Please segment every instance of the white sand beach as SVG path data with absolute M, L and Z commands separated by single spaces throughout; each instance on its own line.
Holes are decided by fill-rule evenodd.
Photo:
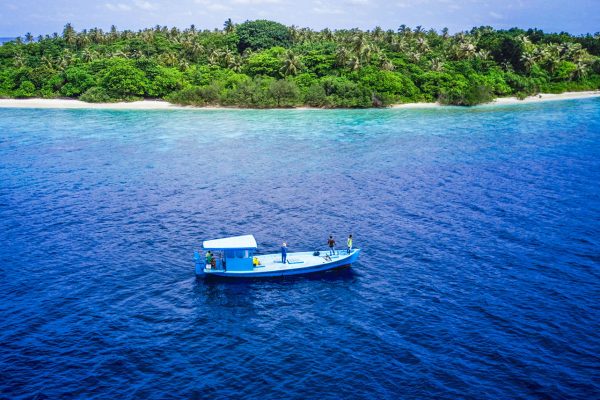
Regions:
M 532 103 L 548 101 L 552 101 L 574 99 L 578 99 L 596 97 L 600 96 L 600 89 L 595 91 L 571 92 L 567 92 L 559 94 L 539 94 L 535 96 L 531 96 L 521 100 L 515 97 L 509 97 L 499 98 L 495 100 L 492 104 L 513 104 Z
M 174 105 L 165 101 L 151 100 L 147 100 L 131 102 L 101 103 L 89 103 L 78 100 L 70 99 L 48 99 L 32 98 L 30 99 L 0 99 L 0 108 L 46 108 L 50 109 L 54 108 L 61 109 L 103 109 L 126 110 L 182 109 L 189 108 Z
M 496 105 L 504 105 L 525 104 L 552 101 L 575 99 L 580 99 L 596 97 L 600 97 L 600 90 L 594 91 L 566 92 L 559 94 L 540 94 L 533 96 L 529 96 L 522 100 L 515 97 L 510 97 L 496 98 L 492 103 L 483 104 L 483 106 Z M 441 107 L 442 105 L 438 103 L 407 103 L 403 104 L 393 105 L 392 108 L 430 108 Z
M 45 99 L 34 98 L 30 99 L 0 99 L 0 108 L 33 108 L 56 109 L 96 109 L 119 110 L 223 110 L 239 109 L 235 107 L 202 107 L 180 106 L 169 103 L 165 101 L 155 100 L 146 100 L 131 102 L 103 103 L 87 103 L 79 100 L 69 99 Z M 485 105 L 501 105 L 524 104 L 551 101 L 588 98 L 600 96 L 600 90 L 595 91 L 567 92 L 560 94 L 541 94 L 520 100 L 515 97 L 511 97 L 499 98 Z M 404 108 L 408 109 L 441 107 L 440 103 L 407 103 L 390 106 L 393 108 Z M 310 109 L 310 107 L 297 107 L 301 110 Z

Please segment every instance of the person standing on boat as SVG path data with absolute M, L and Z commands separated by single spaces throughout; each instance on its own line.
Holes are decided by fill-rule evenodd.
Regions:
M 330 249 L 330 255 L 335 255 L 335 241 L 332 234 L 331 236 L 330 234 L 328 241 L 328 245 Z
M 350 254 L 352 250 L 353 241 L 352 236 L 352 234 L 350 234 L 347 240 L 347 253 Z
M 206 253 L 205 258 L 206 256 L 206 265 L 211 265 L 212 267 L 212 261 L 213 257 L 211 252 L 209 249 Z
M 283 242 L 282 245 L 281 250 L 281 254 L 282 264 L 285 264 L 287 260 L 287 246 L 286 242 Z

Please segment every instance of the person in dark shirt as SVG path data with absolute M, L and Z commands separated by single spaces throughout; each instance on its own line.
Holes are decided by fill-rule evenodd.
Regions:
M 332 234 L 331 236 L 330 234 L 328 241 L 328 245 L 330 249 L 330 255 L 335 255 L 335 241 Z
M 282 264 L 285 264 L 287 260 L 287 246 L 286 242 L 283 242 L 281 249 L 281 252 Z

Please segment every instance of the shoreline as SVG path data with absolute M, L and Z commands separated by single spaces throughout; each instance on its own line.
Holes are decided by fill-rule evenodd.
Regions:
M 521 100 L 516 97 L 500 97 L 493 100 L 492 102 L 480 104 L 472 107 L 482 107 L 493 106 L 526 104 L 565 100 L 582 99 L 600 97 L 600 90 L 593 91 L 567 92 L 557 94 L 541 93 L 533 96 L 529 96 Z M 411 109 L 426 108 L 449 107 L 458 107 L 456 106 L 444 106 L 437 102 L 435 103 L 411 103 L 392 105 L 391 108 L 402 108 Z M 457 106 L 460 108 L 466 108 L 464 107 Z
M 146 100 L 131 102 L 103 103 L 88 103 L 74 99 L 49 99 L 33 98 L 31 99 L 0 99 L 0 108 L 31 108 L 54 109 L 90 109 L 113 110 L 247 110 L 252 108 L 229 107 L 217 106 L 196 107 L 190 106 L 181 106 L 160 100 Z M 487 106 L 508 105 L 537 103 L 542 102 L 600 97 L 600 90 L 594 91 L 568 92 L 557 94 L 540 94 L 520 100 L 515 97 L 508 97 L 498 98 L 491 102 L 479 105 L 474 107 Z M 446 107 L 458 107 L 456 106 L 444 106 L 436 102 L 437 103 L 414 103 L 398 104 L 392 105 L 387 108 L 398 109 L 416 109 Z M 284 110 L 318 110 L 323 108 L 317 108 L 303 106 L 292 108 L 280 108 Z

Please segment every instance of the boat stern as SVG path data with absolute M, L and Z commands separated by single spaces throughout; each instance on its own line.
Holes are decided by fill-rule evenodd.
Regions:
M 194 253 L 195 269 L 195 273 L 197 277 L 202 277 L 205 275 L 205 271 L 204 273 L 205 266 L 203 262 L 202 264 L 202 260 L 198 251 L 199 250 L 195 250 Z

